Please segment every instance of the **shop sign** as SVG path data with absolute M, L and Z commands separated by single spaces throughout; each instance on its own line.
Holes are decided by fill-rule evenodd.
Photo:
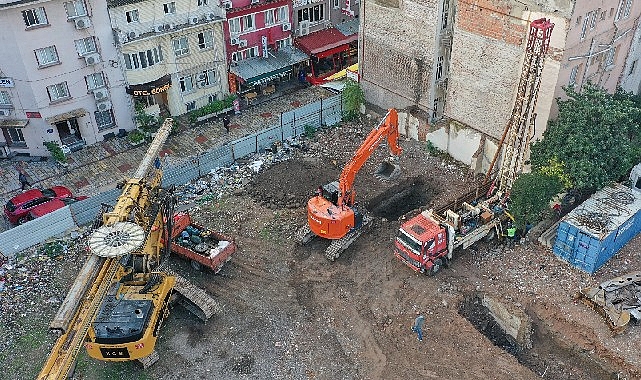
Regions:
M 229 86 L 229 90 L 231 94 L 235 94 L 237 92 L 237 88 L 236 77 L 233 73 L 229 73 L 228 78 Z
M 153 95 L 161 93 L 167 91 L 171 86 L 171 76 L 167 75 L 157 80 L 144 84 L 136 85 L 132 85 L 126 88 L 126 92 L 131 95 L 136 96 L 142 96 Z
M 261 38 L 262 46 L 262 55 L 264 58 L 268 58 L 268 40 L 266 36 L 262 36 Z
M 2 78 L 0 78 L 0 87 L 8 88 L 12 88 L 14 87 L 14 83 L 12 78 L 8 78 L 4 77 Z
M 293 0 L 292 4 L 294 8 L 301 7 L 310 4 L 319 3 L 325 1 L 323 0 Z
M 26 111 L 28 112 L 25 112 L 27 118 L 42 118 L 40 113 L 38 112 L 32 112 Z

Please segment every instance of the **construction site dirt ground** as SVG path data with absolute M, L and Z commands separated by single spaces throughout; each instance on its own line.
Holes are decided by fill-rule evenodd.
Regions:
M 631 326 L 621 335 L 613 336 L 602 318 L 593 310 L 572 299 L 577 290 L 641 268 L 640 239 L 636 238 L 594 275 L 588 275 L 555 258 L 549 250 L 534 242 L 509 248 L 497 242 L 484 243 L 456 253 L 450 267 L 431 277 L 416 273 L 393 257 L 393 240 L 400 223 L 397 219 L 417 208 L 442 205 L 473 188 L 475 181 L 465 168 L 440 155 L 428 154 L 425 143 L 402 140 L 401 178 L 394 182 L 382 182 L 373 176 L 377 163 L 388 156 L 383 143 L 356 177 L 357 200 L 375 216 L 372 225 L 336 262 L 328 262 L 323 254 L 328 242 L 318 239 L 305 246 L 295 245 L 294 234 L 306 222 L 305 203 L 319 185 L 338 179 L 341 169 L 376 122 L 374 117 L 364 125 L 346 125 L 321 132 L 309 140 L 308 148 L 294 151 L 290 159 L 262 169 L 243 190 L 190 208 L 191 216 L 201 224 L 234 237 L 240 249 L 218 274 L 194 271 L 188 262 L 173 257 L 171 266 L 215 297 L 223 311 L 204 324 L 180 306 L 175 306 L 160 333 L 156 348 L 161 359 L 146 371 L 134 363 L 106 363 L 80 356 L 75 373 L 76 379 L 556 379 L 641 379 L 641 326 Z M 2 355 L 10 379 L 35 378 L 55 338 L 44 333 L 58 306 L 34 293 L 35 311 L 16 312 L 17 323 L 31 326 L 30 341 L 13 344 L 11 355 Z M 486 296 L 500 303 L 509 311 L 527 316 L 532 323 L 531 347 L 515 346 L 488 314 L 481 300 Z M 51 284 L 64 296 L 84 258 L 81 249 L 53 262 L 44 275 L 52 276 Z M 417 310 L 426 317 L 423 342 L 419 342 L 411 329 Z

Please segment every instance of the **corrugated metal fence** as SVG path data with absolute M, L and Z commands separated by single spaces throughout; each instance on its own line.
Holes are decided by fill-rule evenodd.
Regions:
M 244 137 L 167 167 L 163 173 L 162 186 L 182 185 L 205 174 L 218 167 L 229 166 L 237 159 L 259 152 L 279 141 L 283 141 L 304 133 L 306 127 L 317 128 L 323 126 L 335 125 L 342 120 L 342 98 L 340 94 L 298 108 L 281 114 L 279 125 L 271 126 L 259 132 Z M 81 201 L 77 202 L 19 226 L 15 227 L 0 234 L 0 254 L 6 257 L 12 257 L 21 251 L 55 236 L 59 236 L 76 227 L 91 224 L 99 212 L 102 204 L 114 205 L 121 192 L 119 189 L 113 189 Z

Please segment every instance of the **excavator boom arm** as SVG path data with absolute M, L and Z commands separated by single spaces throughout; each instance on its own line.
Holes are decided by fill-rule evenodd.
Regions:
M 398 144 L 399 133 L 398 130 L 398 115 L 396 109 L 390 109 L 385 117 L 377 127 L 373 129 L 344 168 L 339 179 L 339 183 L 340 197 L 337 204 L 341 206 L 345 204 L 349 205 L 353 204 L 354 199 L 352 189 L 356 174 L 360 171 L 361 168 L 371 155 L 376 149 L 384 138 L 387 138 L 388 147 L 393 155 L 398 156 L 402 153 L 402 149 Z

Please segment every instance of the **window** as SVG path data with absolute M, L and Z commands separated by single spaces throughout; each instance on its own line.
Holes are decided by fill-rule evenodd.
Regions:
M 632 4 L 632 0 L 626 0 L 625 7 L 623 13 L 623 17 L 625 18 L 629 17 Z
M 440 97 L 439 99 L 438 97 L 434 99 L 433 106 L 432 118 L 434 119 L 438 117 L 438 113 L 439 109 Z
M 282 6 L 278 8 L 277 22 L 282 23 L 288 23 L 289 21 L 289 8 L 286 6 Z
M 255 23 L 254 25 L 255 18 L 255 14 L 249 14 L 251 15 L 242 16 L 242 23 L 243 31 L 246 31 L 255 29 Z
M 93 37 L 89 37 L 78 40 L 73 41 L 75 42 L 76 50 L 79 56 L 84 56 L 93 53 L 97 52 L 95 41 Z
M 97 73 L 91 74 L 85 77 L 87 88 L 89 91 L 93 90 L 97 88 L 100 88 L 105 86 L 105 82 L 103 73 L 101 72 Z
M 218 100 L 218 95 L 216 94 L 212 94 L 208 95 L 208 104 L 211 103 L 212 103 Z
M 217 80 L 217 75 L 216 70 L 212 69 L 209 69 L 199 73 L 197 77 L 198 81 L 198 86 L 201 87 L 208 87 L 213 85 L 216 84 Z
M 196 107 L 196 103 L 195 101 L 191 101 L 191 102 L 186 103 L 186 109 L 187 111 L 191 111 L 195 109 Z
M 324 20 L 324 4 L 319 4 L 312 7 L 302 9 L 298 10 L 298 22 L 305 21 L 309 21 L 313 23 L 319 22 Z
M 585 38 L 586 33 L 588 24 L 590 20 L 590 14 L 586 15 L 586 16 L 583 21 L 582 28 L 581 32 L 580 37 L 582 40 Z
M 163 61 L 162 52 L 160 46 L 159 47 L 140 52 L 124 54 L 125 67 L 129 70 L 135 69 L 139 69 L 149 67 L 159 63 Z
M 64 3 L 65 9 L 67 13 L 67 17 L 70 19 L 83 16 L 87 16 L 87 11 L 83 0 L 74 0 L 73 1 Z
M 10 142 L 11 145 L 15 145 L 26 146 L 25 144 L 25 140 L 21 128 L 8 128 L 5 130 L 7 130 L 9 137 L 11 141 Z
M 277 40 L 276 43 L 276 48 L 279 49 L 289 46 L 291 46 L 291 38 L 286 38 L 281 40 Z
M 181 92 L 186 93 L 194 91 L 193 78 L 192 76 L 184 76 L 186 77 L 181 77 L 180 76 L 179 81 Z
M 126 12 L 126 17 L 127 23 L 138 22 L 139 20 L 139 11 L 136 9 L 129 11 Z
M 97 126 L 99 130 L 109 129 L 109 128 L 114 126 L 115 122 L 112 110 L 105 111 L 97 111 L 94 113 Z
M 634 60 L 630 66 L 628 73 L 628 75 L 632 75 L 634 72 L 636 64 L 637 64 L 637 60 L 635 60 L 635 62 Z
M 203 6 L 207 6 L 208 4 L 208 0 L 198 0 L 198 3 L 197 3 L 199 7 Z
M 275 9 L 269 9 L 264 12 L 265 27 L 266 26 L 270 26 L 275 24 L 276 23 L 275 14 Z
M 621 18 L 625 18 L 629 17 L 632 4 L 632 0 L 620 0 L 617 9 L 615 20 L 616 21 L 620 20 Z
M 238 18 L 233 18 L 228 21 L 230 33 L 233 34 L 238 34 L 241 32 L 240 17 L 236 17 Z
M 151 107 L 153 105 L 157 104 L 156 100 L 154 95 L 146 95 L 142 96 L 136 96 L 135 98 L 135 102 L 136 104 L 140 104 L 145 108 Z
M 35 53 L 38 64 L 41 67 L 48 66 L 54 64 L 59 63 L 59 58 L 55 46 L 51 46 L 35 50 Z
M 40 25 L 44 25 L 48 24 L 48 23 L 44 7 L 41 7 L 23 11 L 22 10 L 22 14 L 24 22 L 27 27 L 31 27 Z
M 605 60 L 604 61 L 606 70 L 607 69 L 612 69 L 616 59 L 617 54 L 618 46 L 614 46 L 616 47 L 611 47 L 607 52 L 605 56 Z
M 242 60 L 243 59 L 243 55 L 242 52 L 233 52 L 232 55 L 232 61 L 237 62 Z
M 248 49 L 247 49 L 244 51 L 246 59 L 247 58 L 258 57 L 259 55 L 259 51 L 258 47 L 252 47 Z
M 188 41 L 186 36 L 182 36 L 182 37 L 172 40 L 174 52 L 175 52 L 176 57 L 184 55 L 189 53 Z
M 576 84 L 576 80 L 578 72 L 580 65 L 576 65 L 578 66 L 573 67 L 571 71 L 569 80 L 568 84 L 571 86 Z
M 211 30 L 205 30 L 197 35 L 198 39 L 198 45 L 201 50 L 204 49 L 209 49 L 213 48 L 214 44 L 213 39 L 213 31 Z
M 443 2 L 443 8 L 441 20 L 441 29 L 446 29 L 448 25 L 449 11 L 449 0 L 448 2 L 447 0 Z
M 437 59 L 436 76 L 436 80 L 438 80 L 442 78 L 443 74 L 443 66 L 444 58 L 443 56 L 439 56 Z
M 57 84 L 51 85 L 47 87 L 47 91 L 49 95 L 50 101 L 53 102 L 64 99 L 70 98 L 70 96 L 66 82 L 62 82 Z
M 590 24 L 590 30 L 594 29 L 596 25 L 597 11 L 592 11 L 594 12 L 590 12 L 591 17 Z
M 339 9 L 340 7 L 340 1 L 338 0 L 332 0 L 332 7 L 335 9 Z
M 164 13 L 167 14 L 174 14 L 176 13 L 175 2 L 169 2 L 171 3 L 167 3 L 163 4 Z
M 11 106 L 12 104 L 9 95 L 8 91 L 0 91 L 0 105 L 7 106 Z

